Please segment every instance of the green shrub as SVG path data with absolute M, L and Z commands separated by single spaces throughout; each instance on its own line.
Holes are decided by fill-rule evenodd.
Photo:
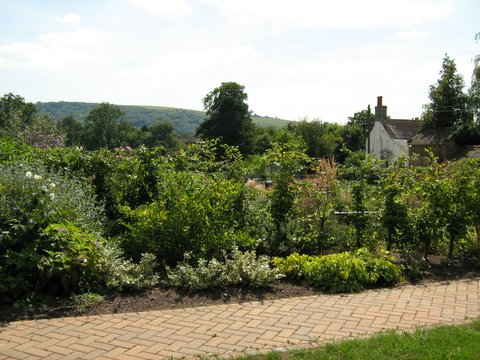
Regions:
M 108 289 L 116 291 L 138 291 L 147 289 L 157 285 L 159 277 L 155 271 L 156 265 L 155 256 L 151 254 L 142 254 L 140 262 L 137 264 L 124 258 L 122 251 L 115 242 L 108 244 L 104 247 L 102 257 L 98 265 L 98 270 L 101 276 L 102 281 Z
M 353 253 L 346 252 L 317 257 L 304 255 L 300 255 L 296 253 L 284 258 L 274 258 L 273 262 L 278 269 L 283 273 L 293 278 L 299 279 L 303 279 L 309 284 L 331 293 L 360 291 L 366 286 L 390 285 L 402 281 L 403 277 L 400 268 L 392 262 L 394 259 L 385 253 L 374 255 L 365 249 L 360 249 Z
M 171 265 L 175 264 L 182 259 L 184 253 L 190 252 L 198 258 L 203 257 L 209 258 L 221 254 L 222 250 L 229 251 L 233 245 L 232 236 L 238 227 L 239 217 L 236 210 L 242 201 L 243 185 L 233 181 L 194 173 L 165 173 L 159 184 L 159 195 L 157 200 L 133 210 L 125 209 L 126 217 L 129 218 L 128 232 L 123 245 L 127 255 L 133 258 L 138 258 L 141 253 L 152 253 L 156 255 L 158 261 L 163 261 Z
M 81 291 L 88 290 L 90 285 L 99 279 L 97 269 L 97 265 L 101 257 L 102 240 L 97 235 L 90 233 L 79 227 L 69 222 L 58 224 L 51 224 L 44 229 L 41 234 L 40 239 L 35 242 L 35 255 L 39 256 L 36 264 L 40 277 L 40 284 L 42 289 L 47 289 L 54 294 L 59 293 L 58 287 L 61 286 L 63 293 L 67 294 L 74 291 Z
M 29 145 L 25 143 L 18 139 L 5 137 L 1 137 L 0 140 L 0 164 L 6 164 L 13 163 L 19 161 L 23 161 L 31 156 L 33 152 L 33 148 Z
M 193 267 L 185 261 L 179 264 L 173 269 L 167 268 L 168 279 L 167 282 L 169 285 L 187 289 L 191 291 L 196 291 L 216 287 L 225 287 L 233 285 L 243 285 L 255 287 L 261 287 L 269 285 L 282 277 L 277 269 L 271 269 L 269 265 L 269 258 L 265 256 L 261 256 L 257 258 L 254 251 L 246 252 L 243 253 L 234 247 L 231 257 L 226 256 L 222 262 L 215 259 L 210 260 L 200 259 L 196 267 Z

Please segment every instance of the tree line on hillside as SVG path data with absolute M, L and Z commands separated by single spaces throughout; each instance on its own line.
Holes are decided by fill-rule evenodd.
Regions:
M 260 154 L 271 148 L 274 142 L 290 143 L 303 150 L 311 157 L 334 157 L 341 160 L 345 155 L 344 148 L 354 151 L 363 150 L 366 133 L 362 118 L 364 111 L 355 114 L 346 125 L 342 125 L 307 119 L 290 123 L 283 129 L 256 126 L 252 121 L 252 115 L 246 102 L 247 98 L 244 87 L 236 83 L 224 83 L 205 97 L 204 102 L 207 118 L 198 128 L 196 135 L 207 139 L 218 138 L 224 143 L 238 147 L 243 155 Z M 151 147 L 162 146 L 167 150 L 172 151 L 182 146 L 172 124 L 167 121 L 158 120 L 138 129 L 125 119 L 125 115 L 119 106 L 107 103 L 101 103 L 89 111 L 84 121 L 67 116 L 59 120 L 55 120 L 37 110 L 34 104 L 26 102 L 21 96 L 9 93 L 0 98 L 0 135 L 20 138 L 28 143 L 40 147 L 61 146 L 81 146 L 86 149 L 125 147 L 137 148 L 141 146 Z
M 38 112 L 33 104 L 27 102 L 20 96 L 9 93 L 0 98 L 0 135 L 19 138 L 32 145 L 39 147 L 64 146 L 81 146 L 87 149 L 112 148 L 126 146 L 134 148 L 143 145 L 148 147 L 163 146 L 168 149 L 175 149 L 178 145 L 178 137 L 174 134 L 172 123 L 159 120 L 138 129 L 125 120 L 123 111 L 118 106 L 107 103 L 100 104 L 91 110 L 83 122 L 76 119 L 71 116 L 67 116 L 57 121 L 44 114 Z
M 195 131 L 199 124 L 203 122 L 205 118 L 205 114 L 201 111 L 175 108 L 142 106 L 124 105 L 117 105 L 124 114 L 124 119 L 130 123 L 136 128 L 140 128 L 157 120 L 161 119 L 172 123 L 175 133 L 181 136 L 191 136 Z M 36 102 L 35 106 L 38 112 L 45 114 L 58 120 L 70 116 L 82 122 L 85 120 L 91 110 L 100 104 L 96 103 L 71 102 Z

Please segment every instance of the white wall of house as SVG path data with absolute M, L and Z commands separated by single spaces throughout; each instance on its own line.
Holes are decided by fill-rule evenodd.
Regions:
M 370 139 L 370 154 L 374 154 L 377 159 L 388 160 L 392 160 L 396 159 L 399 155 L 403 153 L 408 155 L 408 145 L 407 140 L 399 139 L 392 139 L 386 130 L 381 122 L 376 121 L 369 135 Z M 366 148 L 368 153 L 368 139 L 367 141 Z

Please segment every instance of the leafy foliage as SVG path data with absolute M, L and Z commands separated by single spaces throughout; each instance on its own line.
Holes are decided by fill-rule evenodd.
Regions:
M 430 86 L 429 97 L 432 103 L 425 105 L 425 109 L 421 119 L 421 130 L 442 128 L 455 126 L 459 126 L 468 121 L 469 115 L 466 107 L 467 103 L 467 96 L 463 93 L 464 81 L 462 76 L 458 74 L 455 62 L 447 55 L 445 55 L 440 73 L 440 77 L 436 84 Z
M 98 149 L 102 147 L 107 148 L 112 148 L 116 146 L 129 145 L 124 143 L 124 139 L 121 138 L 121 128 L 123 120 L 123 113 L 118 106 L 107 103 L 103 103 L 90 111 L 85 121 L 84 130 L 84 142 L 89 149 Z
M 197 257 L 210 257 L 224 250 L 230 249 L 232 245 L 232 240 L 238 221 L 236 210 L 242 197 L 243 188 L 233 181 L 222 179 L 217 179 L 201 174 L 177 172 L 179 173 L 164 173 L 159 184 L 159 196 L 153 202 L 140 206 L 136 210 L 127 211 L 127 216 L 132 219 L 128 227 L 128 233 L 124 242 L 124 247 L 129 255 L 133 255 L 142 252 L 149 252 L 155 254 L 158 260 L 173 263 L 182 259 L 184 253 L 191 252 Z
M 40 277 L 39 282 L 41 289 L 49 288 L 49 292 L 55 294 L 60 292 L 58 288 L 60 285 L 63 293 L 68 294 L 74 291 L 88 290 L 91 284 L 98 282 L 99 276 L 97 269 L 97 265 L 101 257 L 102 240 L 96 235 L 88 232 L 69 222 L 54 224 L 48 225 L 42 232 L 39 240 L 35 241 L 34 246 L 35 252 L 31 255 L 31 259 L 35 264 L 39 272 Z M 10 261 L 14 253 L 10 252 L 9 257 Z
M 8 93 L 0 98 L 0 136 L 11 135 L 15 135 L 15 132 L 25 129 L 25 127 L 32 123 L 36 110 L 33 104 L 25 102 L 24 98 L 18 95 Z
M 269 263 L 269 258 L 265 256 L 261 256 L 257 258 L 254 251 L 248 251 L 243 253 L 234 247 L 230 257 L 225 255 L 223 262 L 216 259 L 208 260 L 202 258 L 198 260 L 197 266 L 193 267 L 186 261 L 179 264 L 173 269 L 167 268 L 168 279 L 167 282 L 170 285 L 187 289 L 191 291 L 196 291 L 216 287 L 225 287 L 235 285 L 244 285 L 254 287 L 262 287 L 270 285 L 283 277 L 277 269 L 270 268 Z
M 102 281 L 109 290 L 120 291 L 138 291 L 147 289 L 156 285 L 160 278 L 156 272 L 157 265 L 154 254 L 143 253 L 138 264 L 124 258 L 123 253 L 117 243 L 112 242 L 105 245 L 102 252 L 102 256 L 98 264 L 97 270 L 101 276 Z
M 242 154 L 247 154 L 252 152 L 252 138 L 254 126 L 251 117 L 247 102 L 248 97 L 243 86 L 233 82 L 225 82 L 205 96 L 203 100 L 204 108 L 206 111 L 206 120 L 197 128 L 197 134 L 206 138 L 220 138 L 222 142 L 231 146 L 237 146 Z
M 337 155 L 343 141 L 340 130 L 342 126 L 335 124 L 329 123 L 316 120 L 312 121 L 303 120 L 291 126 L 297 135 L 301 136 L 305 142 L 306 146 L 306 154 L 311 157 L 316 158 L 330 158 Z
M 331 293 L 360 291 L 366 286 L 390 285 L 402 281 L 402 276 L 401 269 L 393 263 L 394 258 L 385 253 L 373 254 L 366 249 L 360 249 L 353 253 L 347 252 L 316 257 L 295 253 L 285 258 L 274 258 L 273 263 L 283 273 L 291 277 L 298 279 L 303 279 L 309 284 L 320 288 Z
M 0 174 L 0 298 L 10 300 L 35 290 L 58 292 L 68 292 L 84 285 L 94 274 L 92 267 L 98 258 L 96 249 L 91 243 L 101 242 L 99 236 L 102 232 L 103 214 L 102 209 L 95 202 L 93 193 L 83 182 L 47 171 L 39 164 L 34 167 L 19 165 L 4 165 Z M 51 287 L 49 280 L 53 278 L 57 283 L 57 287 Z M 66 228 L 65 234 L 56 232 L 56 228 Z M 80 260 L 87 259 L 86 265 Z

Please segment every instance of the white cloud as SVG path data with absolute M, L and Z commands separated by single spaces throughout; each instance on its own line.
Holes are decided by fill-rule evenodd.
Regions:
M 386 2 L 382 0 L 338 0 L 334 1 L 300 0 L 293 2 L 289 0 L 265 0 L 261 1 L 253 0 L 234 1 L 216 0 L 200 0 L 206 3 L 219 8 L 227 18 L 234 22 L 254 25 L 269 22 L 278 27 L 292 25 L 308 27 L 347 28 L 366 28 L 390 25 L 402 25 L 409 26 L 419 24 L 432 19 L 444 18 L 450 15 L 452 11 L 451 0 L 409 0 L 390 2 Z
M 202 107 L 202 97 L 223 81 L 235 81 L 244 84 L 250 75 L 251 70 L 262 61 L 262 55 L 250 47 L 234 46 L 227 48 L 214 48 L 203 50 L 188 50 L 163 54 L 159 53 L 149 58 L 146 64 L 120 72 L 115 81 L 118 81 L 118 87 L 112 86 L 110 93 L 119 103 L 131 103 L 152 105 L 165 104 L 171 106 L 184 107 L 198 109 Z M 121 84 L 128 84 L 128 86 L 121 86 Z
M 99 59 L 99 52 L 107 46 L 109 35 L 90 29 L 80 29 L 73 32 L 59 32 L 46 34 L 39 37 L 38 41 L 20 42 L 12 43 L 4 45 L 0 45 L 0 68 L 26 68 L 46 70 L 56 70 L 82 64 L 95 64 Z
M 399 32 L 395 33 L 394 36 L 396 38 L 405 40 L 410 41 L 420 41 L 430 36 L 430 33 L 425 31 L 411 30 L 412 31 Z
M 192 8 L 183 0 L 128 0 L 129 4 L 135 7 L 143 8 L 143 9 L 156 14 L 169 17 L 176 17 L 186 15 L 192 13 Z
M 422 104 L 426 101 L 428 87 L 418 87 L 419 83 L 430 84 L 437 74 L 438 69 L 430 64 L 413 65 L 403 60 L 381 59 L 363 59 L 349 58 L 332 61 L 313 60 L 294 63 L 283 63 L 250 46 L 233 46 L 197 51 L 190 50 L 153 56 L 147 64 L 122 72 L 97 91 L 111 97 L 108 101 L 126 104 L 164 105 L 200 109 L 202 97 L 225 81 L 236 81 L 245 86 L 251 110 L 262 115 L 277 116 L 292 119 L 297 119 L 303 116 L 329 121 L 346 122 L 348 117 L 365 108 L 369 104 L 375 105 L 376 96 L 383 95 L 393 117 L 410 118 L 420 115 Z M 419 98 L 426 100 L 418 102 Z
M 80 16 L 77 14 L 71 13 L 73 14 L 67 14 L 57 19 L 60 23 L 72 24 L 76 24 L 80 22 Z

